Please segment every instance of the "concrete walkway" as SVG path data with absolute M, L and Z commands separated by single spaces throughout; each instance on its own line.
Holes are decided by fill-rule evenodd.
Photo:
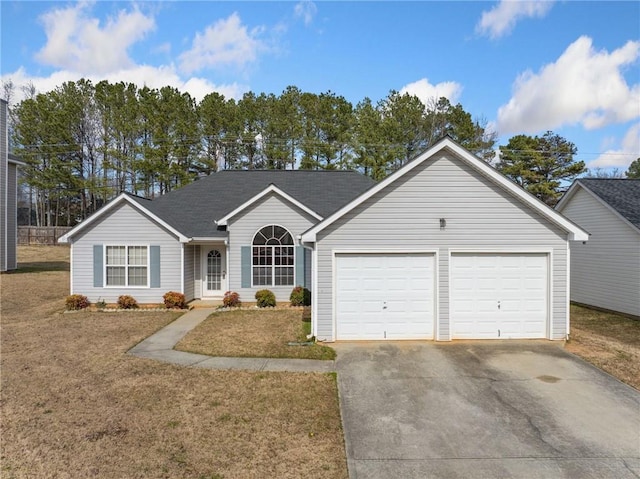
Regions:
M 132 348 L 127 353 L 138 357 L 152 359 L 178 365 L 210 369 L 270 371 L 309 372 L 335 372 L 335 361 L 298 359 L 265 358 L 214 357 L 205 355 L 174 350 L 174 346 L 190 331 L 197 326 L 216 310 L 212 308 L 204 308 L 200 309 L 193 309 Z

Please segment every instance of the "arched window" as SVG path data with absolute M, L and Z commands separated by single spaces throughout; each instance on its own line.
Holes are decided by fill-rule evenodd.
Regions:
M 292 236 L 285 228 L 275 225 L 270 225 L 262 228 L 255 234 L 252 245 L 252 281 L 254 286 L 294 286 L 294 244 Z

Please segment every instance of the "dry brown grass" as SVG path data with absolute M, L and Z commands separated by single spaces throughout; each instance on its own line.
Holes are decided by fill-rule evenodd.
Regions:
M 292 358 L 317 359 L 335 359 L 335 351 L 330 347 L 318 344 L 307 346 L 288 346 L 289 342 L 306 341 L 304 310 L 295 308 L 289 309 L 258 309 L 229 311 L 214 313 L 196 328 L 189 333 L 176 345 L 175 349 L 214 356 Z
M 59 265 L 68 261 L 66 248 L 37 247 L 19 249 L 19 260 L 29 262 L 32 271 L 1 275 L 1 411 L 0 477 L 5 478 L 66 478 L 89 477 L 118 478 L 156 478 L 347 477 L 335 379 L 332 375 L 214 371 L 185 368 L 128 356 L 126 350 L 176 317 L 175 313 L 138 312 L 61 314 L 68 291 L 68 272 Z
M 611 313 L 598 311 L 575 305 L 571 305 L 571 329 L 570 340 L 566 345 L 566 349 L 637 389 L 640 389 L 640 320 L 636 320 Z

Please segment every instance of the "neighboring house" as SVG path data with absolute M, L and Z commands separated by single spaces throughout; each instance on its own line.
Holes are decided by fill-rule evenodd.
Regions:
M 6 100 L 0 100 L 0 272 L 17 269 L 17 204 L 18 166 L 25 165 L 9 152 L 8 141 L 8 106 Z
M 570 298 L 574 302 L 640 317 L 640 179 L 580 179 L 575 181 L 555 208 L 590 233 L 590 241 L 585 244 L 577 243 L 571 246 L 571 285 Z
M 313 290 L 312 331 L 319 340 L 354 339 L 567 338 L 569 324 L 568 293 L 568 245 L 570 240 L 587 241 L 587 233 L 501 175 L 494 168 L 446 138 L 378 184 L 354 172 L 282 171 L 221 171 L 152 201 L 124 194 L 61 238 L 72 246 L 72 292 L 111 302 L 125 292 L 144 302 L 159 302 L 164 291 L 181 291 L 189 298 L 219 297 L 226 289 L 237 291 L 245 301 L 252 301 L 256 289 L 273 289 L 279 301 L 287 301 L 293 285 L 302 284 Z

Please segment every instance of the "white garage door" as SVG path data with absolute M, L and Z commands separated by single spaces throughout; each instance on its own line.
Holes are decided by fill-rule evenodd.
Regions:
M 336 254 L 336 337 L 340 340 L 424 339 L 433 339 L 434 319 L 434 256 L 425 254 L 397 254 Z
M 451 258 L 451 302 L 450 306 L 451 334 L 452 339 L 546 338 L 547 334 L 548 300 L 548 263 L 546 254 L 454 254 Z

